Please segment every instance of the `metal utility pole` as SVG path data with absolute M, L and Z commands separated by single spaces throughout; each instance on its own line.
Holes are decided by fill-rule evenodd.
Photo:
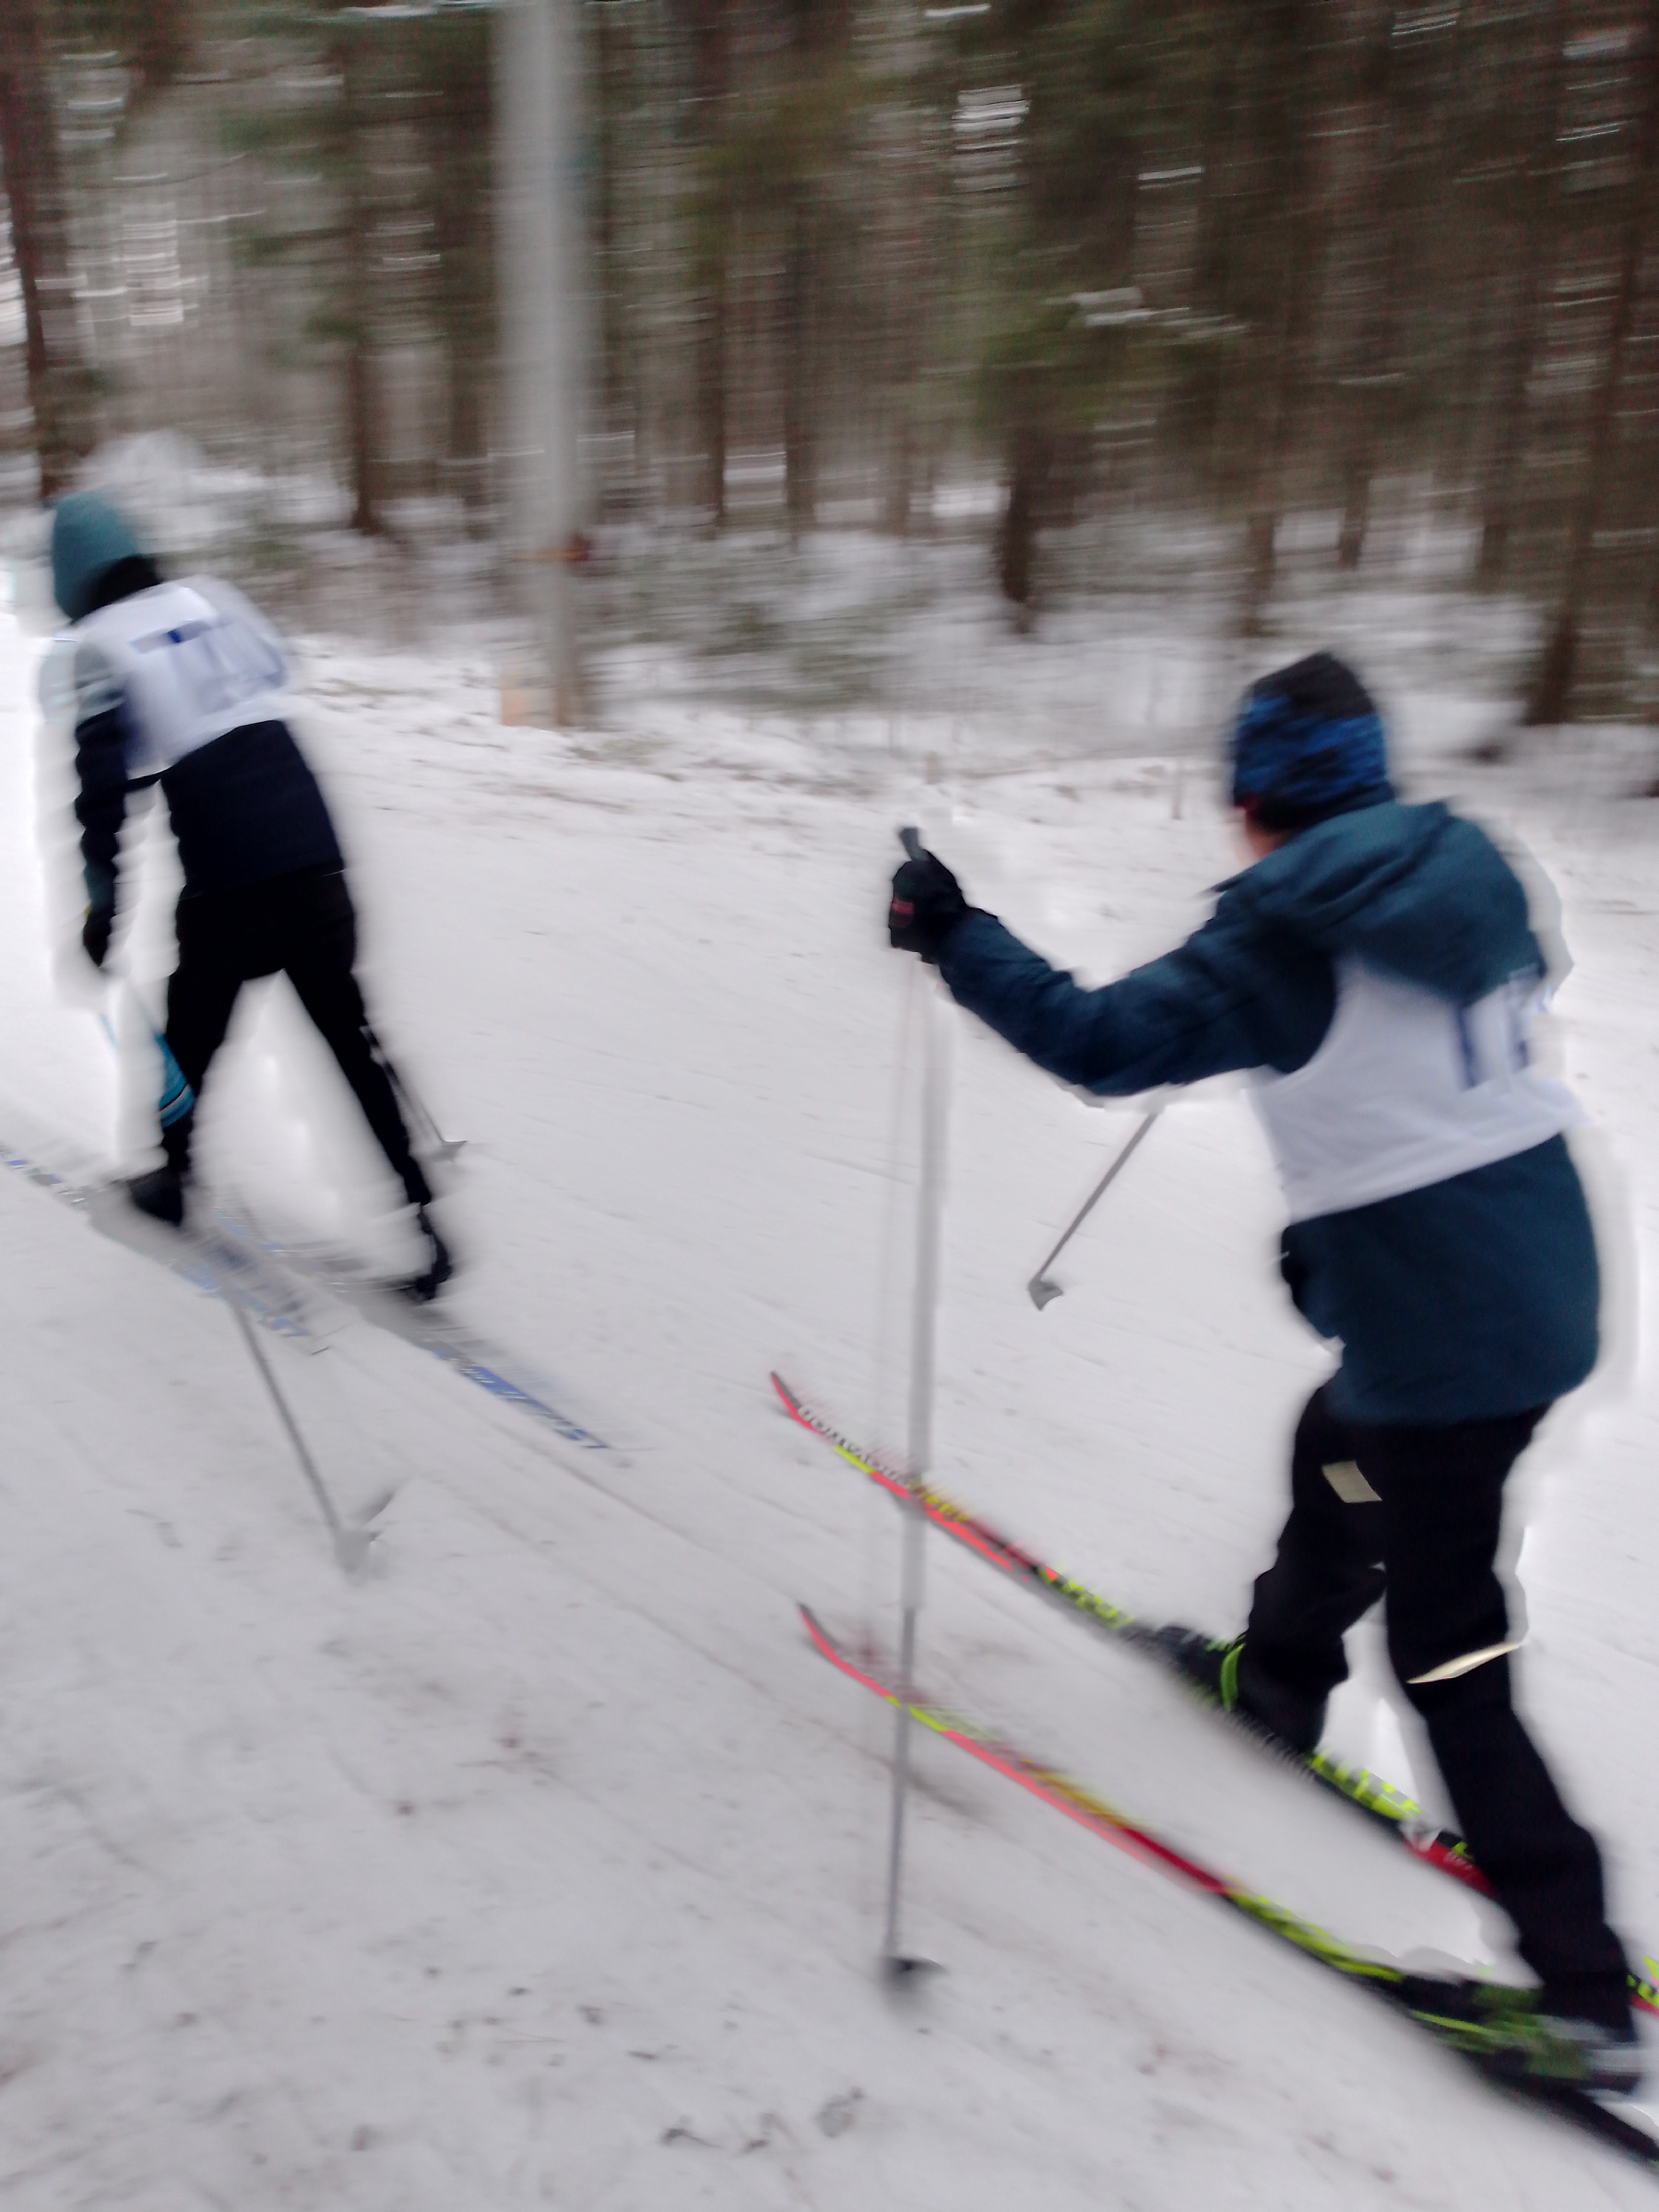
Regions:
M 508 545 L 520 579 L 520 596 L 545 664 L 554 723 L 564 727 L 581 718 L 583 695 L 575 608 L 575 572 L 585 548 L 579 447 L 588 358 L 583 203 L 580 40 L 574 0 L 501 0 L 496 12 L 495 91 L 502 380 L 502 430 L 496 458 L 508 509 Z

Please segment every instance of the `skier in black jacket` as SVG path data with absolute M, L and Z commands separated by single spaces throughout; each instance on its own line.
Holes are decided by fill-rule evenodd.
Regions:
M 165 1041 L 188 1087 L 161 1103 L 163 1164 L 129 1184 L 135 1205 L 173 1226 L 185 1220 L 195 1105 L 244 981 L 283 971 L 331 1049 L 410 1201 L 426 1258 L 408 1287 L 422 1298 L 434 1296 L 453 1267 L 428 1213 L 434 1194 L 411 1147 L 387 1068 L 368 1028 L 355 970 L 356 919 L 338 842 L 322 793 L 289 727 L 286 658 L 275 632 L 234 586 L 205 576 L 165 583 L 121 515 L 101 496 L 82 492 L 58 501 L 51 539 L 54 593 L 72 629 L 81 845 L 88 901 L 82 941 L 94 965 L 103 966 L 116 921 L 120 836 L 129 792 L 158 783 L 166 799 L 185 879 L 176 917 L 179 963 L 169 982 Z

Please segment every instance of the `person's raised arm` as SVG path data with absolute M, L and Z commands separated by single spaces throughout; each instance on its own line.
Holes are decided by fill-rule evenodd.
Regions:
M 1168 1083 L 1189 1083 L 1221 1073 L 1265 1066 L 1284 1073 L 1304 1064 L 1325 1035 L 1334 1006 L 1334 985 L 1326 957 L 1263 921 L 1231 890 L 1224 894 L 1214 916 L 1182 946 L 1105 987 L 1087 990 L 1016 939 L 995 916 L 970 907 L 951 872 L 930 853 L 905 862 L 895 876 L 889 919 L 890 943 L 934 960 L 954 997 L 1032 1061 L 1063 1080 L 1104 1095 L 1127 1095 Z

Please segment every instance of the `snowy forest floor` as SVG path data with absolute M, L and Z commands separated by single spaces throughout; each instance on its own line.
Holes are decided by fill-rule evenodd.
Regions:
M 921 1747 L 908 1936 L 948 1969 L 899 2007 L 877 1984 L 890 1720 L 809 1650 L 795 1600 L 850 1632 L 894 1634 L 899 1528 L 890 1504 L 785 1421 L 766 1385 L 775 1364 L 875 1443 L 901 1443 L 919 1037 L 914 965 L 888 954 L 879 925 L 896 822 L 918 818 L 982 902 L 1054 957 L 1097 980 L 1171 942 L 1235 864 L 1212 776 L 1182 758 L 1080 742 L 1089 690 L 1061 643 L 1029 649 L 1075 708 L 1063 748 L 1012 685 L 955 738 L 899 717 L 789 718 L 629 693 L 611 734 L 503 730 L 486 663 L 308 640 L 309 745 L 347 835 L 379 1026 L 470 1146 L 446 1205 L 467 1267 L 455 1309 L 568 1382 L 629 1447 L 627 1464 L 573 1474 L 527 1424 L 404 1347 L 361 1331 L 280 1367 L 329 1475 L 349 1502 L 398 1483 L 371 1578 L 343 1583 L 223 1310 L 3 1177 L 0 1802 L 0 2205 L 401 2212 L 908 2209 L 1638 2206 L 1652 2185 L 1601 2151 L 1489 2096 L 1407 2026 L 935 1743 Z M 1231 1627 L 1277 1529 L 1290 1426 L 1323 1360 L 1276 1286 L 1276 1195 L 1247 1102 L 1220 1085 L 1170 1111 L 1062 1267 L 1068 1295 L 1038 1316 L 1023 1285 L 1131 1122 L 1083 1106 L 959 1020 L 936 1459 L 941 1483 L 1076 1575 L 1146 1613 Z M 1455 792 L 1550 869 L 1578 966 L 1559 998 L 1552 1047 L 1595 1117 L 1584 1145 L 1608 1239 L 1611 1350 L 1603 1374 L 1552 1420 L 1515 1489 L 1529 1634 L 1523 1693 L 1577 1808 L 1606 1839 L 1615 1916 L 1639 1948 L 1659 1941 L 1659 1779 L 1642 1760 L 1659 1658 L 1655 1322 L 1637 1292 L 1659 1261 L 1659 805 L 1625 796 L 1650 769 L 1649 732 L 1571 732 L 1501 768 L 1461 757 L 1495 709 L 1448 654 L 1399 655 L 1402 606 L 1379 593 L 1343 634 L 1382 683 L 1414 796 Z M 1353 1942 L 1514 1968 L 1493 1917 L 1222 1731 L 1168 1685 L 936 1544 L 922 1636 L 924 1679 L 1247 1881 Z M 37 636 L 0 614 L 0 1120 L 131 1157 L 132 1091 L 76 989 L 61 740 L 36 728 Z M 386 1202 L 283 992 L 252 990 L 204 1118 L 205 1171 L 336 1230 Z M 1338 1748 L 1435 1800 L 1435 1783 L 1367 1626 L 1331 1728 Z M 133 972 L 152 988 L 167 970 L 168 854 L 153 824 L 137 831 Z

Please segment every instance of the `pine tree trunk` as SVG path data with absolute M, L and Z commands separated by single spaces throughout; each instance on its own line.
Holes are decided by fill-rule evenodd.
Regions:
M 912 526 L 915 477 L 915 436 L 911 418 L 901 402 L 886 442 L 883 508 L 884 526 L 891 535 L 902 538 L 908 536 Z
M 1394 64 L 1395 10 L 1386 9 L 1370 50 L 1374 64 L 1368 72 L 1371 158 L 1364 168 L 1364 201 L 1355 219 L 1371 231 L 1370 304 L 1359 319 L 1357 347 L 1342 411 L 1344 507 L 1338 548 L 1338 568 L 1342 573 L 1357 573 L 1363 559 L 1371 515 L 1372 488 L 1382 444 L 1379 416 L 1389 386 L 1384 382 L 1395 348 L 1395 318 L 1405 282 L 1403 225 L 1397 157 L 1395 103 L 1400 96 Z
M 1344 469 L 1344 503 L 1338 548 L 1338 568 L 1342 573 L 1355 573 L 1361 564 L 1370 522 L 1374 454 L 1369 428 L 1361 422 L 1351 430 L 1349 449 Z
M 695 322 L 693 415 L 703 479 L 700 504 L 714 529 L 720 529 L 726 519 L 726 476 L 728 446 L 728 275 L 731 210 L 712 205 L 705 209 L 699 229 L 692 309 Z M 706 149 L 714 146 L 725 125 L 731 88 L 732 46 L 732 0 L 699 0 L 693 24 L 695 96 L 699 107 L 698 141 Z
M 696 410 L 704 473 L 703 506 L 714 529 L 722 527 L 726 519 L 727 405 L 727 313 L 725 292 L 726 271 L 723 256 L 707 268 L 700 307 L 696 368 Z
M 336 40 L 332 58 L 342 82 L 344 107 L 343 205 L 345 282 L 343 319 L 345 326 L 344 403 L 347 455 L 353 504 L 349 527 L 363 535 L 383 536 L 386 528 L 377 504 L 375 459 L 376 397 L 372 346 L 373 325 L 368 232 L 374 218 L 364 183 L 366 171 L 361 66 L 354 35 Z
M 485 503 L 486 427 L 483 404 L 483 362 L 469 352 L 452 348 L 449 361 L 447 398 L 446 463 L 464 505 L 471 515 L 482 509 Z
M 1544 86 L 1536 116 L 1537 134 L 1533 158 L 1546 206 L 1531 208 L 1524 227 L 1514 315 L 1499 360 L 1496 389 L 1489 410 L 1490 434 L 1480 490 L 1480 541 L 1475 574 L 1480 586 L 1496 590 L 1505 580 L 1514 531 L 1528 417 L 1528 390 L 1542 337 L 1556 252 L 1556 227 L 1550 182 L 1560 116 L 1567 26 L 1564 0 L 1557 0 L 1547 18 L 1547 49 L 1532 58 Z
M 1487 589 L 1498 589 L 1504 580 L 1514 529 L 1521 458 L 1524 443 L 1527 414 L 1527 390 L 1542 326 L 1545 300 L 1541 255 L 1534 248 L 1521 277 L 1521 296 L 1508 340 L 1500 358 L 1497 390 L 1490 412 L 1492 428 L 1480 497 L 1480 541 L 1474 576 L 1478 584 Z M 1535 240 L 1535 226 L 1528 226 L 1529 245 Z
M 38 0 L 0 0 L 0 151 L 25 322 L 25 365 L 42 501 L 49 502 L 68 486 L 75 461 L 90 445 L 88 378 L 80 354 L 69 252 L 69 236 L 41 12 Z
M 1014 610 L 1017 627 L 1028 631 L 1035 618 L 1036 544 L 1054 460 L 1054 441 L 1041 430 L 1028 428 L 1015 432 L 1010 443 L 1006 500 L 997 544 L 997 574 L 1002 593 Z
M 798 539 L 816 520 L 816 460 L 813 412 L 815 349 L 812 343 L 813 263 L 811 212 L 799 200 L 792 211 L 781 280 L 783 434 L 786 514 L 791 537 Z
M 1247 520 L 1243 592 L 1238 623 L 1240 635 L 1249 639 L 1263 634 L 1265 611 L 1276 578 L 1276 543 L 1279 516 L 1278 505 L 1263 503 Z
M 1358 204 L 1347 207 L 1347 220 L 1370 242 L 1370 296 L 1355 321 L 1354 347 L 1338 415 L 1338 433 L 1343 443 L 1343 523 L 1336 542 L 1336 567 L 1346 576 L 1358 570 L 1371 525 L 1371 482 L 1378 459 L 1379 377 L 1394 351 L 1394 312 L 1401 271 L 1401 221 L 1394 143 L 1394 9 L 1389 7 L 1355 48 L 1360 106 L 1371 110 Z
M 900 150 L 888 167 L 885 180 L 890 213 L 886 236 L 885 308 L 879 369 L 885 398 L 883 449 L 883 508 L 885 527 L 896 538 L 909 535 L 916 507 L 920 453 L 918 390 L 926 335 L 936 312 L 933 272 L 938 259 L 940 225 L 937 199 L 939 179 L 917 111 L 907 113 Z
M 129 91 L 129 110 L 135 112 L 173 83 L 188 58 L 191 26 L 190 8 L 184 0 L 148 0 L 125 19 L 129 28 L 124 58 L 134 78 Z
M 816 522 L 824 379 L 820 333 L 828 327 L 829 308 L 822 295 L 829 270 L 819 201 L 811 182 L 796 181 L 787 216 L 781 285 L 782 393 L 786 509 L 791 536 L 796 538 Z M 850 49 L 854 16 L 853 0 L 793 0 L 796 66 L 813 78 L 840 67 Z
M 1272 199 L 1273 226 L 1279 247 L 1277 295 L 1272 324 L 1262 332 L 1258 406 L 1258 461 L 1249 507 L 1243 588 L 1238 625 L 1242 636 L 1259 635 L 1276 579 L 1277 529 L 1287 497 L 1290 467 L 1301 418 L 1304 368 L 1318 265 L 1318 214 L 1311 185 L 1306 104 L 1316 96 L 1304 61 L 1310 42 L 1308 0 L 1279 0 L 1268 46 L 1269 99 L 1280 132 Z
M 1586 465 L 1571 516 L 1566 560 L 1548 645 L 1540 660 L 1523 717 L 1526 726 L 1552 726 L 1571 720 L 1583 622 L 1590 587 L 1595 535 L 1612 483 L 1619 453 L 1618 406 L 1649 233 L 1659 131 L 1659 0 L 1650 0 L 1645 40 L 1638 63 L 1640 100 L 1629 206 L 1602 367 L 1591 416 Z
M 489 189 L 490 112 L 488 32 L 459 23 L 448 28 L 449 46 L 438 49 L 442 70 L 435 85 L 433 144 L 434 246 L 439 256 L 435 303 L 445 347 L 447 374 L 444 472 L 467 511 L 469 530 L 477 530 L 488 497 L 488 424 L 486 396 L 495 342 Z
M 367 328 L 359 319 L 349 341 L 346 364 L 346 387 L 348 446 L 353 504 L 349 527 L 363 535 L 383 536 L 386 528 L 375 501 L 375 471 L 373 448 L 374 400 L 374 367 Z

